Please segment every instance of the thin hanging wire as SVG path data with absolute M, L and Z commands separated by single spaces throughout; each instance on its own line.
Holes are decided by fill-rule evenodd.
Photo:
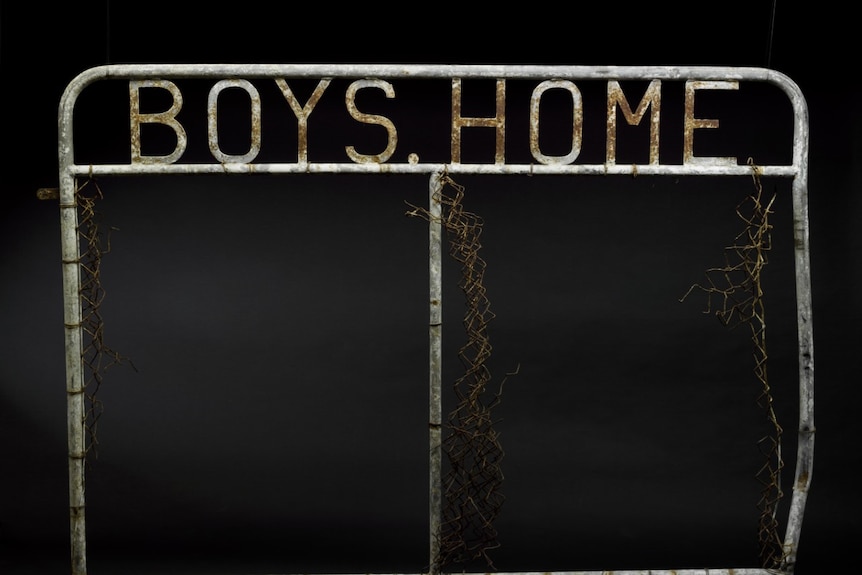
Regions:
M 111 64 L 111 21 L 110 0 L 105 0 L 105 64 Z
M 775 23 L 775 17 L 777 0 L 773 0 L 771 7 L 770 21 L 769 25 L 765 61 L 766 69 L 771 67 L 772 52 Z

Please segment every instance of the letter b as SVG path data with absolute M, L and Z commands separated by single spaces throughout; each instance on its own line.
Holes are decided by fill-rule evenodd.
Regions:
M 183 126 L 175 119 L 182 106 L 182 95 L 179 89 L 174 83 L 164 80 L 131 80 L 129 84 L 130 106 L 130 120 L 131 164 L 171 164 L 177 161 L 185 151 L 187 144 L 187 137 Z M 157 155 L 145 156 L 141 154 L 141 132 L 140 127 L 142 123 L 158 123 L 168 126 L 174 130 L 177 140 L 176 147 L 172 153 L 162 156 Z M 172 96 L 172 104 L 170 108 L 163 112 L 148 114 L 140 114 L 140 99 L 139 92 L 141 88 L 161 88 L 167 90 Z

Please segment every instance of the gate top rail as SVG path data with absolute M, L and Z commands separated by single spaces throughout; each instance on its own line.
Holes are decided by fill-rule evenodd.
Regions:
M 75 104 L 84 88 L 100 80 L 129 80 L 216 79 L 233 83 L 257 79 L 372 79 L 379 81 L 402 79 L 462 79 L 535 80 L 555 82 L 551 87 L 565 87 L 565 82 L 607 80 L 695 81 L 705 83 L 759 82 L 775 85 L 786 94 L 792 107 L 794 117 L 791 165 L 759 165 L 762 175 L 807 179 L 808 133 L 808 113 L 806 101 L 797 84 L 781 72 L 759 67 L 685 66 L 641 66 L 401 64 L 119 64 L 94 67 L 79 74 L 67 86 L 60 101 L 59 118 L 59 148 L 60 170 L 73 175 L 119 175 L 173 173 L 390 173 L 429 174 L 447 170 L 451 173 L 480 174 L 686 175 L 751 175 L 750 167 L 743 163 L 711 161 L 725 158 L 698 158 L 682 164 L 660 164 L 657 159 L 647 164 L 627 164 L 612 162 L 597 164 L 574 163 L 574 155 L 546 157 L 535 163 L 509 164 L 499 158 L 493 163 L 433 162 L 388 163 L 379 159 L 338 163 L 309 161 L 303 158 L 291 163 L 253 163 L 244 156 L 233 156 L 225 160 L 206 163 L 142 162 L 127 164 L 76 165 L 74 161 L 73 138 L 73 120 Z M 486 119 L 465 118 L 465 127 L 470 121 Z

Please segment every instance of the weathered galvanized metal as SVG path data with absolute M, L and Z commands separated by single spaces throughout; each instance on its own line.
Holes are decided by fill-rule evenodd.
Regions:
M 84 468 L 85 446 L 79 253 L 75 180 L 79 176 L 164 174 L 251 173 L 283 174 L 316 173 L 348 173 L 429 174 L 430 214 L 440 214 L 440 206 L 433 201 L 441 173 L 467 174 L 719 176 L 751 176 L 751 167 L 732 158 L 694 156 L 693 131 L 717 127 L 715 121 L 695 118 L 694 103 L 697 89 L 736 90 L 740 82 L 759 82 L 775 85 L 787 96 L 793 111 L 792 163 L 758 166 L 761 175 L 791 178 L 794 219 L 799 375 L 799 422 L 795 478 L 784 540 L 784 573 L 793 572 L 813 463 L 814 429 L 814 371 L 808 211 L 808 109 L 802 92 L 789 77 L 765 68 L 674 66 L 568 66 L 490 65 L 241 64 L 155 65 L 107 65 L 86 70 L 69 83 L 59 105 L 59 190 L 68 408 L 68 431 L 72 575 L 86 574 Z M 398 140 L 396 126 L 387 118 L 361 113 L 354 103 L 357 90 L 382 89 L 388 98 L 394 97 L 390 82 L 401 79 L 450 79 L 452 84 L 451 152 L 449 161 L 424 163 L 413 153 L 405 164 L 389 162 Z M 129 81 L 131 161 L 127 164 L 76 164 L 73 144 L 75 104 L 85 87 L 103 80 Z M 387 146 L 378 154 L 364 154 L 346 148 L 349 162 L 316 162 L 309 159 L 307 124 L 309 114 L 333 79 L 355 79 L 345 96 L 346 107 L 356 121 L 381 125 L 387 130 Z M 442 307 L 440 225 L 432 219 L 429 232 L 430 302 L 430 571 L 435 572 L 440 519 L 440 397 Z M 296 162 L 255 163 L 261 143 L 261 100 L 253 81 L 274 80 L 298 121 L 298 148 Z M 208 100 L 208 143 L 213 163 L 181 163 L 188 139 L 176 116 L 182 105 L 182 93 L 173 81 L 180 79 L 216 79 Z M 602 164 L 578 164 L 583 116 L 576 81 L 604 80 L 608 86 L 606 159 Z M 504 146 L 505 114 L 504 98 L 507 80 L 537 80 L 531 99 L 529 143 L 534 162 L 507 163 Z M 552 89 L 569 91 L 573 103 L 572 148 L 561 156 L 544 155 L 539 146 L 539 104 L 544 93 Z M 659 159 L 659 86 L 662 81 L 686 82 L 682 164 L 662 164 Z M 250 96 L 250 148 L 238 156 L 223 152 L 218 142 L 217 103 L 220 92 L 229 88 L 244 90 Z M 638 124 L 650 110 L 649 163 L 629 165 L 616 163 L 616 116 L 618 107 L 630 124 Z M 496 115 L 485 119 L 462 116 L 460 93 L 462 79 L 495 79 Z M 470 164 L 461 162 L 461 129 L 486 126 L 496 130 L 494 163 Z M 175 131 L 177 145 L 170 154 L 155 156 L 142 154 L 140 127 L 146 123 L 159 123 Z M 690 569 L 686 570 L 603 571 L 615 575 L 767 575 L 768 569 Z M 173 97 L 170 109 L 154 114 L 140 112 L 139 90 L 149 88 L 164 89 Z M 651 81 L 638 107 L 633 112 L 619 86 L 622 79 Z M 303 106 L 292 92 L 287 79 L 318 79 L 317 87 Z M 558 575 L 599 572 L 554 572 Z
M 443 186 L 442 181 L 438 174 L 433 174 L 429 183 L 429 282 L 429 458 L 429 568 L 431 573 L 437 572 L 440 553 L 440 538 L 442 523 L 441 513 L 442 507 L 442 305 L 442 236 L 440 192 Z

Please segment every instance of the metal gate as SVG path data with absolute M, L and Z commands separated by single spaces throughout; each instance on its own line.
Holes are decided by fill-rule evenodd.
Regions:
M 465 174 L 555 176 L 706 176 L 751 177 L 754 168 L 758 176 L 792 179 L 798 344 L 799 414 L 795 478 L 778 565 L 737 569 L 681 570 L 674 573 L 765 575 L 776 571 L 793 572 L 813 463 L 813 343 L 807 195 L 809 130 L 806 101 L 796 84 L 781 73 L 762 68 L 494 65 L 107 65 L 87 70 L 74 79 L 64 92 L 59 109 L 59 189 L 66 354 L 72 573 L 80 575 L 87 573 L 84 488 L 86 446 L 81 263 L 77 185 L 78 178 L 170 174 L 306 174 L 310 173 L 421 174 L 429 176 L 429 201 L 426 213 L 429 224 L 429 447 L 429 572 L 440 573 L 441 487 L 441 400 L 442 260 L 441 191 L 445 177 Z M 785 165 L 750 165 L 733 157 L 706 157 L 695 154 L 695 136 L 718 127 L 718 121 L 696 117 L 695 102 L 698 94 L 713 90 L 737 90 L 742 83 L 771 84 L 786 94 L 793 111 L 792 161 Z M 401 81 L 447 80 L 451 88 L 451 116 L 441 133 L 450 154 L 429 161 L 412 152 L 403 162 L 391 161 L 399 140 L 397 123 L 384 115 L 361 112 L 356 96 L 363 91 L 380 91 L 388 99 L 397 99 L 395 87 Z M 129 160 L 117 163 L 76 163 L 74 121 L 77 100 L 86 87 L 107 80 L 127 82 L 130 112 Z M 385 132 L 376 149 L 359 151 L 351 145 L 344 146 L 345 160 L 316 160 L 310 148 L 308 119 L 332 81 L 349 81 L 343 100 L 347 112 L 358 125 L 375 126 Z M 263 150 L 259 82 L 274 82 L 298 122 L 295 156 L 263 162 L 256 161 Z M 194 163 L 183 163 L 188 141 L 179 116 L 184 96 L 176 81 L 185 79 L 213 80 L 207 101 L 206 120 L 210 157 Z M 605 82 L 607 99 L 605 156 L 600 163 L 578 163 L 583 139 L 584 108 L 577 82 Z M 663 163 L 659 143 L 661 83 L 685 83 L 681 162 Z M 527 117 L 530 158 L 511 160 L 506 152 L 506 87 L 512 81 L 529 81 L 533 85 Z M 241 153 L 226 153 L 219 141 L 219 98 L 227 89 L 244 93 L 249 103 L 249 148 Z M 561 154 L 544 154 L 542 133 L 551 128 L 541 121 L 543 97 L 552 92 L 571 102 L 571 123 L 559 127 L 569 148 Z M 649 116 L 648 160 L 626 164 L 617 162 L 617 110 L 634 126 Z M 462 110 L 462 83 L 479 80 L 494 84 L 494 115 L 470 116 Z M 467 163 L 461 134 L 476 127 L 494 131 L 494 151 L 481 162 Z M 170 145 L 158 154 L 148 153 L 144 131 L 155 127 L 169 134 Z M 170 104 L 155 113 L 142 111 L 140 99 L 144 91 L 159 91 Z M 639 104 L 631 107 L 621 83 L 635 80 L 646 86 Z M 302 103 L 290 86 L 295 79 L 312 83 L 312 94 Z

